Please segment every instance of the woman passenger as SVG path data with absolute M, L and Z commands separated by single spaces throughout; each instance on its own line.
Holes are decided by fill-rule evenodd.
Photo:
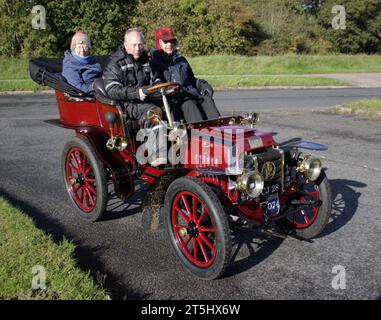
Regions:
M 63 60 L 63 68 L 62 75 L 67 81 L 67 82 L 83 92 L 89 94 L 93 94 L 93 84 L 94 80 L 102 76 L 102 70 L 101 66 L 90 53 L 91 47 L 90 39 L 86 33 L 79 31 L 76 32 L 71 41 L 70 50 L 66 51 Z
M 200 91 L 197 85 L 197 80 L 194 75 L 191 67 L 187 60 L 178 51 L 178 42 L 171 27 L 163 27 L 156 30 L 154 36 L 156 44 L 156 49 L 152 51 L 152 67 L 154 75 L 163 82 L 176 82 L 182 85 L 183 91 L 179 99 L 177 110 L 173 110 L 175 121 L 183 119 L 187 122 L 196 122 L 204 120 L 218 118 L 220 114 L 214 103 L 211 93 L 212 89 L 208 84 L 209 90 Z

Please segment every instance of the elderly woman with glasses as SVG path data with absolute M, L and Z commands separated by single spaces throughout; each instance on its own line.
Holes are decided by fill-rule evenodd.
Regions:
M 90 40 L 86 33 L 80 31 L 75 33 L 71 41 L 70 50 L 66 51 L 63 61 L 63 69 L 62 74 L 68 83 L 82 91 L 90 95 L 93 94 L 93 84 L 94 80 L 102 76 L 102 70 L 101 66 L 90 53 L 91 47 Z

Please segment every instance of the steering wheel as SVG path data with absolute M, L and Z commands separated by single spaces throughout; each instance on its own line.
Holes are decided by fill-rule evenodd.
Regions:
M 182 87 L 179 83 L 173 82 L 168 82 L 164 83 L 160 83 L 150 87 L 146 89 L 149 91 L 155 92 L 149 97 L 161 97 L 161 91 L 164 90 L 164 94 L 167 95 L 174 95 L 180 92 L 182 88 Z

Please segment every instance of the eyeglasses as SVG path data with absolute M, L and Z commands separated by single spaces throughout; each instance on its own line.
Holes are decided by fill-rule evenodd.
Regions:
M 175 44 L 177 41 L 175 39 L 167 40 L 159 39 L 165 44 L 170 43 Z
M 76 44 L 75 48 L 82 48 L 86 50 L 89 48 L 86 44 Z

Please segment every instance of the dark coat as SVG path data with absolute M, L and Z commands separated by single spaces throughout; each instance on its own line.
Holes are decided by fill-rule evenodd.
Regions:
M 136 102 L 140 101 L 138 92 L 141 87 L 151 85 L 151 69 L 148 56 L 146 52 L 143 52 L 142 56 L 136 61 L 133 56 L 127 53 L 124 46 L 120 46 L 110 57 L 104 71 L 103 76 L 106 91 L 111 99 L 122 101 Z
M 174 54 L 170 55 L 161 50 L 153 50 L 152 53 L 152 69 L 155 76 L 163 82 L 176 82 L 182 85 L 184 91 L 196 97 L 200 97 L 201 95 L 197 88 L 196 78 L 195 77 L 191 67 L 186 58 L 181 55 L 177 52 L 174 52 Z
M 89 63 L 82 63 L 75 59 L 72 55 L 71 51 L 66 51 L 63 61 L 62 75 L 63 75 L 67 82 L 80 90 L 86 93 L 90 93 L 94 90 L 92 87 L 94 80 L 102 76 L 102 69 L 100 64 L 92 57 L 89 61 Z

